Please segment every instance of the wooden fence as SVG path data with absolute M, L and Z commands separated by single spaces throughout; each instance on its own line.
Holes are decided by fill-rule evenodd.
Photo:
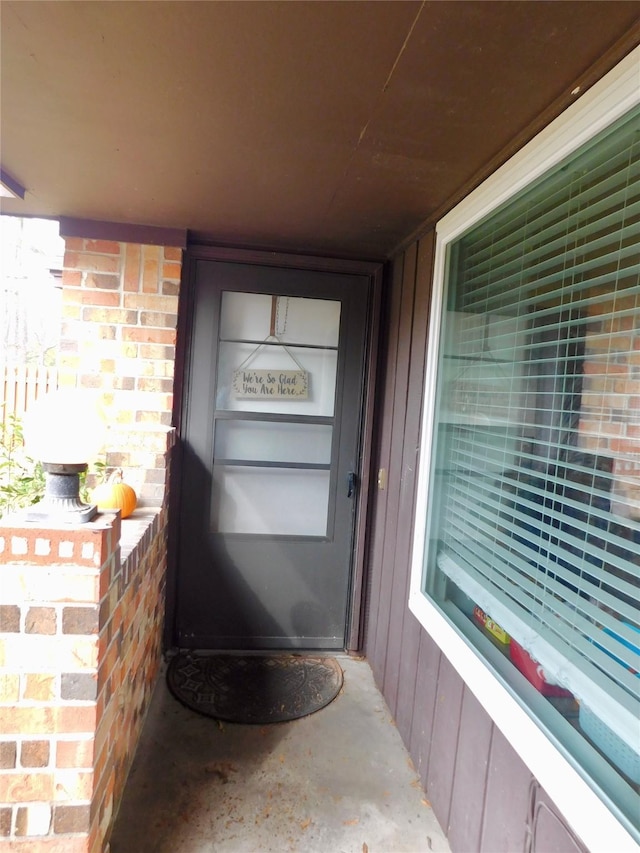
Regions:
M 29 405 L 44 394 L 57 388 L 58 378 L 57 368 L 38 365 L 21 365 L 0 363 L 0 377 L 3 386 L 2 403 L 0 410 L 0 423 L 4 423 L 11 414 L 23 417 Z

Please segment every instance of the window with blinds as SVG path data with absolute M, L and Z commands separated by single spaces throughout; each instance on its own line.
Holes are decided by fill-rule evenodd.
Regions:
M 587 747 L 614 769 L 627 795 L 640 789 L 640 113 L 637 109 L 448 246 L 439 351 L 423 589 L 445 612 L 462 618 L 470 639 L 481 634 L 547 699 L 548 705 L 581 735 L 578 761 Z

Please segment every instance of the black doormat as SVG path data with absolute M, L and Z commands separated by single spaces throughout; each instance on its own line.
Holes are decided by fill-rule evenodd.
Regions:
M 343 683 L 343 671 L 334 658 L 303 655 L 256 655 L 210 654 L 190 651 L 179 653 L 171 659 L 167 672 L 167 685 L 176 699 L 194 711 L 223 721 L 247 724 L 264 724 L 288 721 L 309 715 L 328 705 L 338 695 Z

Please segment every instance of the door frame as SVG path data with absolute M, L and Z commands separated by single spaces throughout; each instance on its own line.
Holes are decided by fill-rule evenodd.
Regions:
M 341 259 L 195 244 L 189 244 L 183 258 L 178 314 L 173 405 L 173 422 L 177 430 L 177 439 L 170 459 L 166 600 L 164 646 L 168 650 L 176 647 L 176 605 L 180 494 L 182 467 L 182 438 L 185 425 L 187 382 L 194 308 L 195 272 L 198 261 L 206 260 L 253 265 L 367 276 L 369 283 L 366 329 L 360 451 L 361 465 L 351 555 L 351 581 L 345 651 L 358 653 L 362 648 L 364 639 L 366 578 L 365 573 L 369 511 L 373 479 L 372 471 L 375 403 L 377 383 L 384 264 L 380 262 Z

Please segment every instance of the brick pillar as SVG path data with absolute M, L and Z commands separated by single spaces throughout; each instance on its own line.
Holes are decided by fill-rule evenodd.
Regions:
M 169 455 L 174 437 L 171 420 L 181 249 L 68 237 L 63 274 L 64 321 L 59 360 L 60 386 L 96 389 L 102 396 L 110 425 L 105 445 L 107 465 L 124 469 L 126 479 L 137 490 L 140 508 L 121 525 L 119 515 L 106 513 L 86 525 L 44 529 L 8 516 L 0 521 L 0 838 L 24 853 L 102 853 L 132 759 L 159 668 L 165 592 Z
M 105 710 L 99 688 L 99 667 L 106 643 L 100 630 L 100 606 L 119 567 L 120 515 L 106 513 L 86 525 L 45 530 L 8 516 L 0 522 L 0 560 L 3 564 L 0 588 L 0 836 L 12 840 L 12 849 L 40 853 L 88 853 L 99 833 L 99 821 L 93 806 L 99 774 L 96 745 L 97 730 Z
M 177 248 L 71 237 L 67 238 L 62 277 L 63 293 L 63 324 L 58 364 L 61 386 L 95 389 L 100 392 L 108 416 L 107 465 L 124 469 L 125 478 L 135 489 L 141 502 L 157 506 L 161 502 L 165 484 L 164 451 L 166 444 L 166 430 L 171 425 L 178 301 L 182 252 Z

